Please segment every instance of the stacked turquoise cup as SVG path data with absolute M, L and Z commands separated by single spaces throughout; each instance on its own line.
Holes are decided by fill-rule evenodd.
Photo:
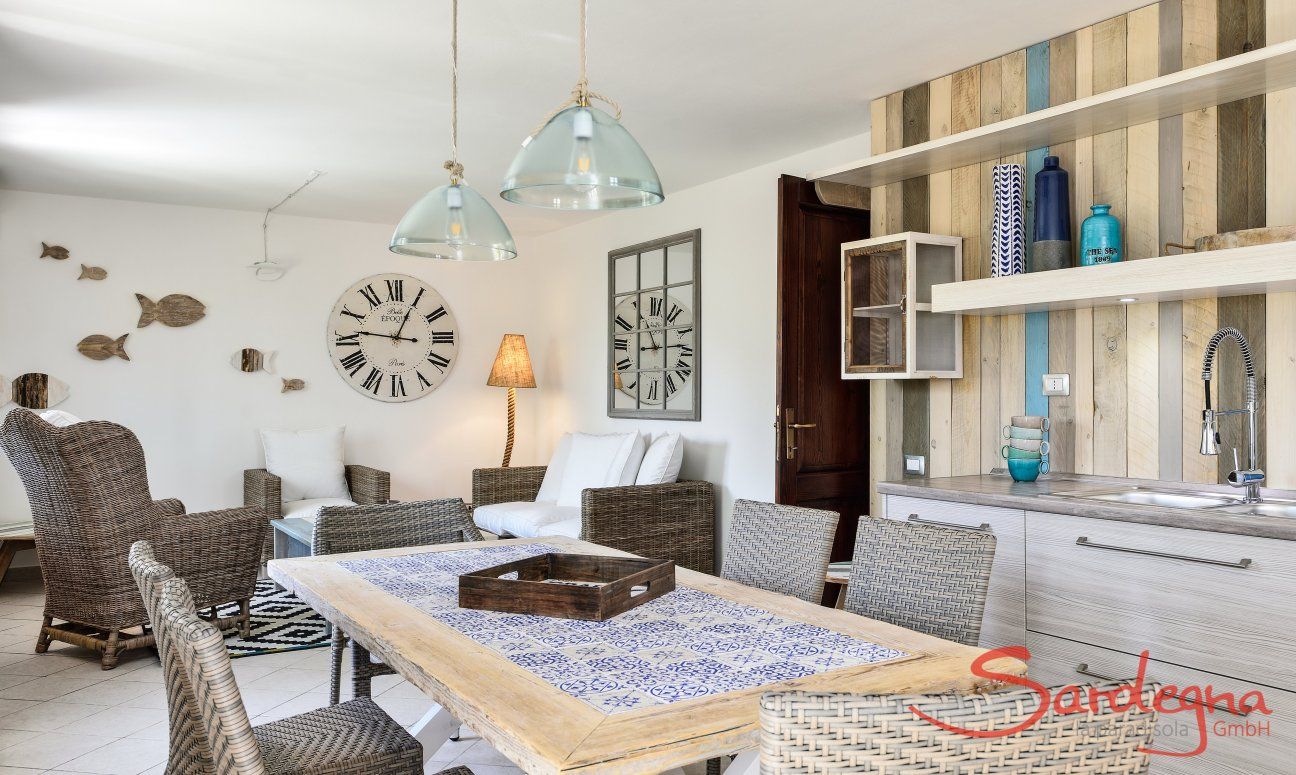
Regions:
M 1040 474 L 1048 471 L 1048 461 L 1049 443 L 1047 439 L 1049 423 L 1047 416 L 1012 416 L 1011 424 L 1003 428 L 1003 437 L 1009 441 L 1000 450 L 1001 456 L 1006 460 L 1009 473 L 1016 482 L 1034 482 Z

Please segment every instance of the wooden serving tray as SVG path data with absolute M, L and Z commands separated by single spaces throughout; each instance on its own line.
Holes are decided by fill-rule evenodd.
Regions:
M 560 618 L 604 621 L 675 590 L 675 567 L 673 562 L 639 558 L 549 553 L 472 572 L 459 576 L 459 605 L 463 608 L 539 615 Z M 516 573 L 516 578 L 500 578 L 508 573 Z

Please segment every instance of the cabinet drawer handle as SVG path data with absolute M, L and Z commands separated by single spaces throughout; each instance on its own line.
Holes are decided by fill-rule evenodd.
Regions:
M 945 527 L 984 532 L 991 532 L 991 527 L 989 523 L 983 523 L 978 526 L 931 520 L 922 519 L 916 514 L 909 514 L 908 521 L 913 523 L 927 525 Z
M 1242 705 L 1243 711 L 1234 710 L 1225 705 L 1189 701 L 1178 694 L 1164 693 L 1164 696 L 1173 698 L 1185 703 L 1197 704 L 1207 708 L 1243 718 L 1250 716 L 1251 710 Z M 1107 682 L 1128 683 L 1132 678 L 1124 681 L 1091 671 L 1086 663 L 1082 663 L 1075 668 L 1075 673 Z
M 1102 544 L 1090 542 L 1087 537 L 1083 536 L 1076 539 L 1076 545 L 1091 548 L 1187 561 L 1233 568 L 1244 569 L 1251 567 L 1252 559 L 1244 558 L 1236 562 L 1154 551 L 1150 550 Z

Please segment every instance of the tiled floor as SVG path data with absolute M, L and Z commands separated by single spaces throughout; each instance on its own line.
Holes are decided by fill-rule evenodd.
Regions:
M 100 773 L 124 775 L 163 773 L 167 752 L 167 722 L 160 664 L 150 650 L 129 651 L 118 668 L 102 672 L 97 658 L 89 651 L 55 643 L 45 655 L 32 653 L 42 614 L 43 594 L 39 583 L 9 582 L 0 585 L 0 775 L 34 775 L 38 773 Z M 241 658 L 232 664 L 254 725 L 327 705 L 328 648 Z M 462 741 L 445 745 L 425 769 L 431 774 L 452 765 L 467 765 L 478 775 L 518 775 L 520 770 L 465 728 Z M 394 675 L 375 679 L 374 700 L 400 723 L 413 725 L 432 704 L 410 685 Z

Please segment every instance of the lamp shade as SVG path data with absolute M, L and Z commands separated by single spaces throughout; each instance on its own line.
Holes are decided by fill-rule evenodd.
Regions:
M 496 261 L 512 259 L 517 255 L 516 246 L 509 230 L 498 214 L 483 197 L 468 186 L 461 183 L 451 183 L 430 191 L 410 208 L 397 226 L 389 247 L 392 252 L 408 255 L 466 261 Z
M 515 388 L 535 388 L 536 384 L 524 335 L 518 334 L 505 334 L 502 340 L 487 382 L 488 386 Z
M 501 189 L 502 198 L 520 204 L 562 210 L 597 210 L 639 207 L 657 204 L 665 199 L 656 170 L 646 154 L 626 129 L 612 116 L 595 107 L 576 105 L 559 112 L 535 135 L 525 142 L 510 166 Z

